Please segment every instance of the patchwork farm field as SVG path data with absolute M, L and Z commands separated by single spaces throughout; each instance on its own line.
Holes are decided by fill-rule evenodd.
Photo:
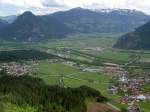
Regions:
M 34 69 L 34 74 L 37 74 L 34 76 L 42 78 L 47 84 L 54 85 L 59 83 L 59 80 L 62 74 L 64 77 L 64 83 L 66 87 L 78 87 L 82 85 L 86 85 L 96 89 L 100 91 L 104 94 L 106 95 L 107 93 L 106 89 L 107 90 L 109 83 L 109 77 L 101 73 L 89 72 L 84 72 L 79 69 L 78 68 L 69 66 L 59 63 L 52 64 L 47 62 L 41 62 L 43 63 L 39 63 L 39 65 L 36 65 Z
M 77 36 L 77 35 L 74 37 L 64 39 L 60 40 L 56 39 L 55 40 L 51 40 L 43 44 L 44 43 L 40 43 L 39 45 L 47 48 L 60 47 L 70 48 L 81 49 L 89 47 L 98 47 L 111 48 L 116 41 L 119 36 L 117 34 L 117 36 L 113 34 L 114 36 L 114 38 L 112 38 L 112 34 L 109 34 L 105 35 L 101 34 L 95 37 L 94 35 L 92 36 Z
M 98 55 L 101 56 L 99 57 L 106 58 L 114 60 L 125 61 L 129 61 L 130 60 L 130 56 L 133 54 L 131 53 L 119 52 L 111 50 L 107 50 L 102 52 Z

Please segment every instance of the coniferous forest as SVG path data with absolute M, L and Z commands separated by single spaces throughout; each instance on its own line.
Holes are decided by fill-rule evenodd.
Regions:
M 3 75 L 1 72 L 0 81 L 0 102 L 9 102 L 16 105 L 20 106 L 29 105 L 32 107 L 36 108 L 38 112 L 70 112 L 74 111 L 75 108 L 77 112 L 77 109 L 82 112 L 86 112 L 86 108 L 85 99 L 89 97 L 97 98 L 99 102 L 102 102 L 106 100 L 106 98 L 101 95 L 101 93 L 91 88 L 84 86 L 82 86 L 78 88 L 65 88 L 54 85 L 55 86 L 49 86 L 45 84 L 42 80 L 38 78 L 34 78 L 29 76 L 20 76 L 22 77 L 9 76 L 3 73 Z

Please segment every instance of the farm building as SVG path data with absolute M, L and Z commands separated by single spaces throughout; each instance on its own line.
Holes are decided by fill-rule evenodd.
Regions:
M 109 95 L 116 95 L 118 91 L 118 87 L 114 86 L 110 86 L 107 90 Z

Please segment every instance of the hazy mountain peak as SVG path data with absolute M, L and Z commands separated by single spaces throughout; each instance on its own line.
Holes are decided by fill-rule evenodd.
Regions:
M 32 12 L 28 11 L 26 12 L 25 12 L 21 15 L 17 17 L 17 19 L 13 22 L 16 23 L 17 22 L 19 24 L 29 24 L 36 23 L 37 19 L 38 19 L 37 16 L 35 16 Z
M 79 7 L 75 8 L 74 8 L 68 11 L 92 11 L 92 10 Z
M 76 10 L 84 10 L 84 8 L 78 7 L 71 9 L 74 10 L 72 9 Z
M 27 16 L 25 17 L 31 16 L 35 16 L 32 12 L 28 11 L 24 12 L 21 16 Z

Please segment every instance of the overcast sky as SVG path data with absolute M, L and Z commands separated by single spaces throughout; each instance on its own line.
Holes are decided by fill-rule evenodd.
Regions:
M 44 15 L 45 14 L 68 9 L 78 7 L 86 8 L 97 9 L 115 8 L 128 9 L 134 9 L 142 11 L 148 14 L 150 14 L 150 0 L 0 0 L 0 16 L 3 16 L 17 14 L 23 13 L 25 11 L 31 11 L 36 14 Z

